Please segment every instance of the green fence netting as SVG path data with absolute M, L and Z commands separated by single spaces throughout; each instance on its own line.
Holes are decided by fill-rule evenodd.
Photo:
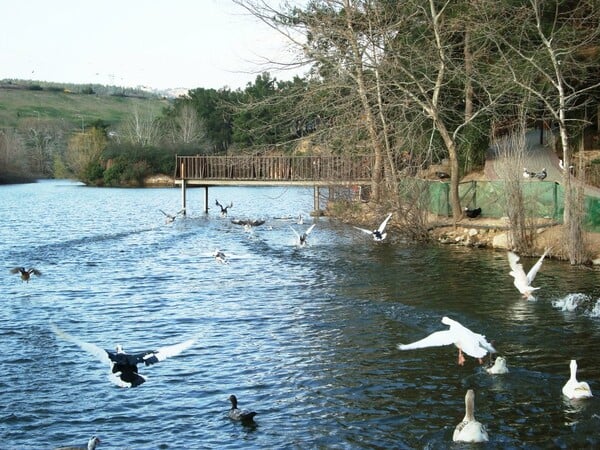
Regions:
M 498 218 L 506 216 L 506 206 L 505 185 L 504 181 L 470 181 L 460 183 L 459 188 L 460 201 L 462 206 L 471 208 L 482 207 L 482 217 Z M 562 223 L 564 197 L 564 191 L 561 185 L 555 182 L 547 181 L 533 181 L 522 183 L 522 188 L 527 216 L 553 219 Z M 429 212 L 439 215 L 450 216 L 451 212 L 449 183 L 437 181 L 411 179 L 402 182 L 400 188 L 401 196 L 406 196 L 408 192 L 414 193 L 415 189 L 426 195 Z M 594 232 L 600 232 L 600 198 L 586 195 L 584 204 L 586 213 L 584 224 L 586 230 Z

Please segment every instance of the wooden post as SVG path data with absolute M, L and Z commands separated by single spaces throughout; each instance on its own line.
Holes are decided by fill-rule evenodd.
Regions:
M 316 215 L 319 215 L 320 209 L 319 198 L 320 194 L 320 190 L 319 186 L 315 185 L 314 188 L 314 211 Z
M 183 215 L 186 215 L 186 180 L 184 179 L 182 179 L 181 184 L 182 188 L 181 193 L 182 205 Z
M 208 204 L 208 185 L 207 185 L 203 188 L 205 188 L 204 197 L 204 211 L 206 215 L 208 212 L 209 207 Z

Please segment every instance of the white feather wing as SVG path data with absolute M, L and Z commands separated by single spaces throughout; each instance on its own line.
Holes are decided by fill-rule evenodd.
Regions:
M 59 337 L 63 339 L 71 342 L 77 345 L 82 349 L 95 357 L 100 361 L 108 365 L 112 365 L 112 363 L 108 356 L 107 352 L 103 349 L 94 344 L 83 341 L 65 332 L 52 323 L 51 328 L 55 333 Z
M 514 284 L 517 289 L 523 294 L 530 286 L 527 275 L 524 272 L 522 264 L 518 263 L 520 258 L 516 254 L 512 252 L 508 252 L 508 259 L 511 270 L 509 273 L 514 279 Z
M 532 267 L 527 274 L 526 278 L 529 285 L 533 282 L 538 272 L 542 265 L 543 261 L 549 250 L 550 249 L 546 249 L 545 251 L 536 263 Z
M 388 222 L 392 216 L 392 213 L 389 213 L 385 220 L 382 222 L 378 229 L 379 233 L 383 233 L 386 227 Z
M 404 350 L 408 350 L 421 348 L 443 346 L 450 345 L 455 343 L 455 337 L 453 333 L 449 330 L 445 330 L 441 331 L 435 332 L 424 338 L 415 342 L 408 344 L 399 344 L 397 349 Z
M 166 359 L 177 355 L 184 351 L 190 347 L 195 343 L 195 339 L 190 339 L 181 343 L 170 346 L 163 347 L 158 349 L 154 354 L 158 360 L 158 361 L 162 361 Z

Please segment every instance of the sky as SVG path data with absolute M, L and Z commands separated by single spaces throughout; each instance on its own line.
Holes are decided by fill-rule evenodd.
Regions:
M 290 62 L 293 58 L 283 37 L 252 16 L 243 8 L 228 0 L 0 0 L 0 79 L 6 78 L 81 84 L 93 83 L 131 87 L 143 86 L 155 89 L 229 88 L 234 90 L 253 83 L 259 73 L 266 70 L 279 80 L 287 80 L 303 71 L 280 72 L 264 66 L 264 57 Z

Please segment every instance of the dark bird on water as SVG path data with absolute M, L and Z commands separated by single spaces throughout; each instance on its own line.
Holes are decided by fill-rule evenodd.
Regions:
M 257 414 L 256 412 L 252 411 L 243 410 L 238 408 L 238 401 L 235 395 L 230 395 L 229 399 L 232 405 L 230 409 L 228 414 L 229 418 L 236 421 L 240 421 L 242 424 L 249 425 L 254 423 L 254 418 Z
M 109 365 L 110 369 L 109 377 L 111 381 L 121 387 L 137 387 L 145 382 L 146 378 L 138 373 L 138 369 L 137 365 L 143 363 L 147 366 L 163 361 L 168 358 L 175 356 L 192 346 L 196 339 L 190 339 L 181 343 L 160 348 L 156 350 L 131 353 L 125 353 L 122 346 L 118 344 L 115 350 L 102 349 L 94 344 L 84 342 L 68 334 L 52 324 L 53 331 L 60 337 L 76 344 L 81 348 L 94 356 L 100 361 Z
M 37 276 L 41 276 L 42 275 L 41 271 L 38 270 L 34 268 L 30 268 L 26 270 L 24 267 L 16 267 L 12 269 L 11 268 L 10 273 L 15 274 L 20 273 L 20 276 L 22 280 L 28 283 L 32 274 Z
M 225 253 L 217 249 L 213 254 L 213 257 L 214 255 L 216 261 L 222 264 L 227 264 L 228 262 Z
M 470 209 L 467 207 L 464 208 L 465 214 L 466 216 L 470 218 L 475 218 L 481 215 L 482 211 L 481 207 L 479 207 L 474 209 Z
M 233 207 L 233 202 L 226 206 L 221 205 L 218 201 L 219 200 L 215 199 L 215 204 L 220 207 L 221 214 L 223 217 L 227 216 L 228 210 L 228 209 Z

